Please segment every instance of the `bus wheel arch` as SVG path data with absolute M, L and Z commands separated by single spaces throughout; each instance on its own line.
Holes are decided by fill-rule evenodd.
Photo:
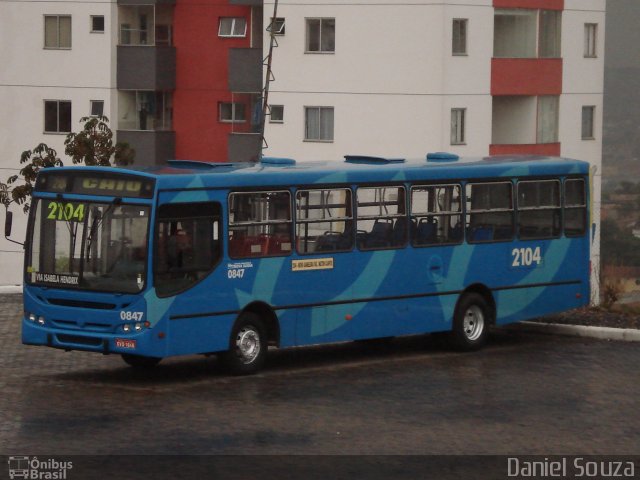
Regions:
M 458 304 L 462 298 L 464 294 L 471 293 L 476 293 L 483 297 L 489 308 L 490 308 L 488 321 L 490 325 L 495 325 L 496 321 L 496 315 L 497 309 L 494 296 L 490 289 L 486 286 L 482 284 L 478 283 L 477 284 L 473 284 L 467 287 L 463 293 L 459 296 Z
M 246 306 L 239 315 L 239 319 L 244 313 L 250 313 L 259 317 L 263 323 L 266 331 L 265 331 L 269 345 L 280 346 L 280 327 L 278 318 L 273 308 L 264 302 L 254 301 Z
M 449 334 L 449 343 L 454 349 L 464 351 L 471 351 L 480 349 L 487 341 L 489 326 L 495 322 L 495 301 L 490 291 L 486 286 L 478 284 L 468 287 L 459 297 L 454 310 L 452 322 L 452 328 Z

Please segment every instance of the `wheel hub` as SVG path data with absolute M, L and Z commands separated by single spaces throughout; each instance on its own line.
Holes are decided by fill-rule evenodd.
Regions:
M 252 362 L 256 359 L 260 352 L 261 347 L 259 334 L 255 330 L 248 328 L 243 328 L 238 334 L 236 338 L 236 343 L 237 351 L 243 363 L 248 364 Z
M 465 313 L 463 324 L 463 331 L 468 340 L 473 341 L 477 340 L 481 336 L 484 329 L 484 315 L 481 308 L 476 305 L 471 305 Z

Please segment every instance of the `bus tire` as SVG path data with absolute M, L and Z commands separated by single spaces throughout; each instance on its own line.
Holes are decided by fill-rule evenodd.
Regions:
M 259 316 L 253 313 L 247 312 L 240 316 L 234 325 L 230 339 L 229 350 L 223 353 L 220 357 L 224 365 L 229 372 L 234 375 L 248 375 L 253 374 L 259 371 L 265 363 L 268 345 L 268 341 L 265 328 L 263 323 Z
M 137 355 L 129 354 L 121 354 L 122 359 L 130 366 L 139 369 L 147 369 L 155 367 L 161 360 L 161 358 L 155 357 L 146 357 Z
M 484 297 L 477 293 L 470 292 L 462 295 L 457 304 L 454 312 L 452 329 L 449 335 L 449 344 L 455 349 L 461 351 L 471 351 L 480 349 L 486 343 L 491 316 L 490 315 L 491 310 Z

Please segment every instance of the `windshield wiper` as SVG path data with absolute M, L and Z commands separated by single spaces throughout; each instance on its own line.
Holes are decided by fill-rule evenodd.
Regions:
M 97 207 L 95 207 L 92 223 L 87 236 L 86 241 L 87 245 L 85 254 L 82 255 L 80 276 L 82 277 L 84 261 L 85 258 L 90 261 L 91 259 L 91 254 L 94 238 L 98 233 L 101 226 L 104 220 L 116 206 L 121 204 L 122 200 L 120 197 L 116 197 L 111 204 L 108 205 L 104 212 L 100 213 Z M 94 274 L 95 272 L 95 265 L 93 265 Z M 84 251 L 84 244 L 81 250 Z M 86 231 L 86 225 L 85 227 L 85 233 Z

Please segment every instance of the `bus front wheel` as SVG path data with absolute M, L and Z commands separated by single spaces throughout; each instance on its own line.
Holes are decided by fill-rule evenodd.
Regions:
M 122 354 L 121 356 L 125 363 L 135 368 L 144 369 L 152 368 L 156 366 L 161 360 L 161 358 L 153 357 L 146 357 L 137 355 L 127 354 Z
M 264 364 L 266 358 L 268 343 L 264 325 L 260 317 L 252 313 L 245 313 L 238 320 L 234 326 L 231 334 L 229 350 L 225 352 L 221 355 L 221 359 L 227 370 L 234 375 L 246 375 L 255 373 L 261 369 Z
M 490 309 L 484 297 L 477 293 L 465 293 L 460 299 L 455 309 L 452 330 L 449 335 L 450 345 L 457 350 L 466 351 L 478 350 L 484 345 L 487 339 L 490 320 Z

